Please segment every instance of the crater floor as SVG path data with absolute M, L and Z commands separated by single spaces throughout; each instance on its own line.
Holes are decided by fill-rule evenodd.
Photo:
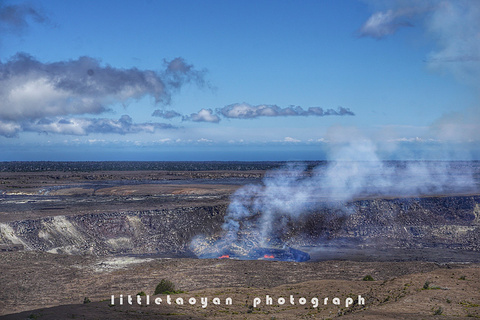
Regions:
M 187 319 L 206 318 L 271 319 L 356 317 L 361 315 L 366 319 L 436 319 L 439 312 L 448 317 L 480 317 L 479 214 L 479 195 L 471 191 L 460 194 L 439 194 L 411 199 L 391 197 L 385 199 L 363 198 L 348 203 L 351 212 L 347 220 L 332 219 L 319 222 L 317 218 L 332 213 L 328 206 L 311 215 L 314 219 L 302 220 L 284 235 L 287 242 L 299 234 L 298 228 L 309 231 L 293 244 L 310 254 L 312 261 L 304 263 L 273 261 L 243 261 L 224 259 L 193 259 L 187 245 L 196 233 L 219 234 L 231 194 L 244 184 L 261 182 L 265 170 L 143 171 L 82 171 L 0 172 L 0 257 L 0 319 L 44 319 L 74 318 L 99 319 Z M 187 305 L 109 306 L 111 295 L 134 295 L 142 291 L 153 297 L 153 291 L 162 278 L 175 282 L 177 290 L 186 291 L 174 297 L 233 297 L 233 306 L 210 304 L 207 308 Z M 253 306 L 254 297 L 274 296 L 339 297 L 344 300 L 353 294 L 365 296 L 367 305 L 348 308 L 331 304 L 314 308 L 310 305 Z M 374 281 L 362 281 L 366 275 L 371 275 Z M 83 304 L 85 298 L 93 302 Z

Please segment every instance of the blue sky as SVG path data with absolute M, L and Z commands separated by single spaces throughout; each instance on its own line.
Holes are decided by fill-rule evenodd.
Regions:
M 49 1 L 0 1 L 0 160 L 259 160 L 480 159 L 480 3 L 476 1 L 118 1 Z

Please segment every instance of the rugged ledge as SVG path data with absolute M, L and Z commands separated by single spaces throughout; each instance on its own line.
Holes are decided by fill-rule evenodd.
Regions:
M 59 253 L 82 254 L 89 253 L 97 255 L 120 254 L 141 254 L 184 253 L 188 252 L 188 245 L 192 237 L 197 234 L 211 234 L 219 231 L 226 208 L 221 206 L 185 207 L 171 209 L 127 212 L 48 217 L 39 219 L 18 221 L 0 224 L 0 243 L 6 251 L 10 245 L 21 245 L 26 249 Z
M 312 246 L 331 243 L 360 246 L 379 245 L 384 247 L 417 248 L 430 248 L 434 247 L 474 251 L 480 251 L 480 195 L 460 196 L 384 199 L 368 199 L 342 203 L 312 204 L 312 211 L 304 215 L 298 220 L 287 222 L 285 227 L 278 231 L 279 239 L 292 246 Z M 169 209 L 87 214 L 67 216 L 63 215 L 18 221 L 0 223 L 0 250 L 33 250 L 57 253 L 107 255 L 130 254 L 139 254 L 190 255 L 189 244 L 194 236 L 202 234 L 212 237 L 220 235 L 227 208 L 226 204 L 218 205 L 187 206 Z

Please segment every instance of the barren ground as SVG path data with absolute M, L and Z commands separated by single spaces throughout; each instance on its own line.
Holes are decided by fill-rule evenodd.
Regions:
M 353 254 L 346 250 L 343 254 L 325 252 L 327 261 L 298 263 L 290 262 L 225 260 L 120 256 L 66 255 L 29 251 L 14 251 L 0 252 L 0 318 L 5 319 L 275 319 L 326 319 L 340 317 L 346 319 L 454 319 L 465 317 L 480 318 L 480 263 L 463 262 L 459 259 L 430 262 L 418 252 L 407 259 L 423 261 L 396 261 L 395 256 Z M 195 204 L 228 203 L 229 196 L 244 182 L 259 181 L 264 171 L 142 172 L 107 172 L 84 172 L 0 173 L 1 189 L 0 223 L 58 215 L 74 215 L 96 212 L 113 212 Z M 172 300 L 183 297 L 186 305 L 168 304 L 155 305 L 153 301 L 158 297 L 166 301 L 167 295 L 153 296 L 153 291 L 162 278 L 170 280 L 184 293 L 172 295 Z M 143 290 L 149 296 L 152 304 L 132 305 L 119 305 L 118 295 L 135 295 Z M 345 307 L 345 298 L 359 295 L 365 298 L 365 305 Z M 204 309 L 199 302 L 190 306 L 187 300 L 193 298 L 208 297 L 208 304 Z M 265 295 L 273 297 L 273 305 L 265 305 Z M 320 306 L 313 307 L 311 298 L 319 298 Z M 278 305 L 278 297 L 286 297 L 285 305 Z M 330 302 L 337 296 L 342 304 L 338 306 Z M 254 298 L 260 298 L 262 303 L 253 308 Z M 215 296 L 220 298 L 220 305 L 214 305 L 212 300 Z M 366 275 L 371 275 L 375 281 L 362 281 Z M 116 295 L 115 305 L 111 306 L 110 295 Z M 306 305 L 300 305 L 298 299 L 306 297 Z M 224 305 L 227 297 L 232 298 L 232 305 Z M 295 300 L 294 306 L 289 301 L 291 294 Z M 85 297 L 93 302 L 83 304 Z M 323 304 L 325 297 L 329 298 L 327 305 Z

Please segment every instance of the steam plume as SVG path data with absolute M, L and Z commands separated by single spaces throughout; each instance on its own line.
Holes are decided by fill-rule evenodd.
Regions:
M 460 170 L 450 163 L 408 162 L 385 162 L 380 160 L 376 153 L 376 147 L 370 140 L 341 146 L 332 153 L 336 160 L 308 171 L 303 164 L 291 164 L 272 172 L 268 173 L 260 185 L 248 185 L 240 189 L 232 196 L 223 227 L 224 233 L 221 238 L 209 247 L 199 248 L 200 244 L 207 242 L 204 238 L 197 238 L 192 244 L 194 250 L 220 252 L 226 248 L 235 247 L 247 251 L 255 247 L 277 245 L 285 226 L 296 221 L 322 207 L 336 206 L 339 215 L 349 214 L 348 202 L 357 198 L 377 196 L 415 196 L 457 191 L 464 191 L 474 185 L 470 171 Z

